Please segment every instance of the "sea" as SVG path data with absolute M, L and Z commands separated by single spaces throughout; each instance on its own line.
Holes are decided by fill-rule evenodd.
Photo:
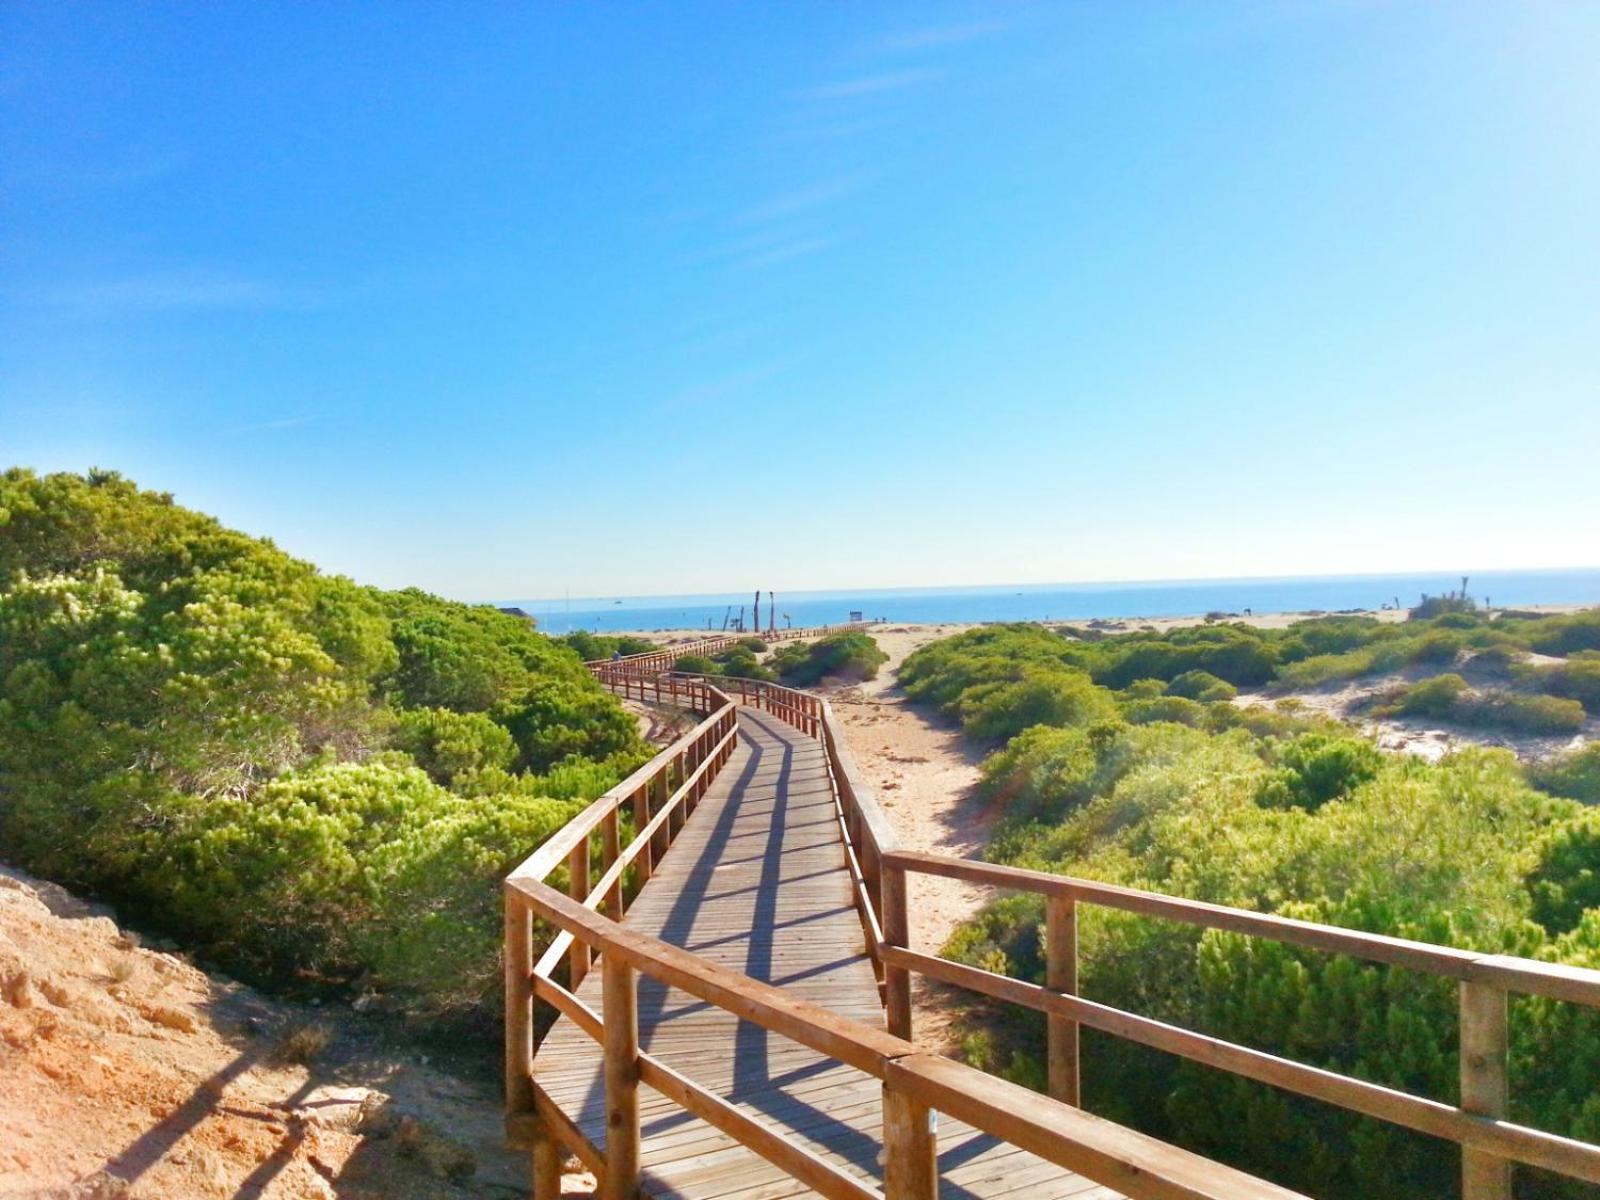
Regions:
M 843 590 L 779 593 L 776 598 L 777 626 L 808 626 L 844 623 L 858 613 L 865 619 L 900 624 L 1009 622 L 1202 616 L 1209 613 L 1327 613 L 1415 605 L 1422 594 L 1439 594 L 1460 588 L 1463 575 L 1440 572 L 1397 574 Z M 754 590 L 742 593 L 574 598 L 496 601 L 533 614 L 542 630 L 554 634 L 577 630 L 608 633 L 687 629 L 718 631 L 744 611 L 748 625 Z M 1600 604 L 1600 566 L 1596 568 L 1467 572 L 1469 595 L 1498 608 L 1538 605 Z M 761 593 L 761 627 L 768 625 L 768 597 Z

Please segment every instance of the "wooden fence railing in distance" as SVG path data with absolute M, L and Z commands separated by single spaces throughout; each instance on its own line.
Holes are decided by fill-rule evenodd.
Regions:
M 624 671 L 635 674 L 651 674 L 671 670 L 679 659 L 686 656 L 709 656 L 753 638 L 772 643 L 853 631 L 870 627 L 870 622 L 807 627 L 792 627 L 764 632 L 722 634 L 700 639 L 665 645 L 657 649 L 611 659 L 590 660 L 584 664 L 599 678 L 606 680 L 608 672 Z

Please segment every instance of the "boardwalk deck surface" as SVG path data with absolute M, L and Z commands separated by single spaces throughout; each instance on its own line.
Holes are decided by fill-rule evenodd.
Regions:
M 821 746 L 770 714 L 745 708 L 740 714 L 740 745 L 626 915 L 623 923 L 824 1007 L 882 1028 L 884 1017 L 858 914 L 851 904 L 850 885 Z M 639 980 L 640 1048 L 864 1181 L 880 1186 L 881 1096 L 878 1080 L 642 975 Z M 646 1087 L 641 1089 L 644 1191 L 663 1200 L 766 1200 L 815 1194 L 735 1141 Z M 942 1198 L 1117 1200 L 1118 1194 L 945 1117 L 937 1129 Z M 541 1085 L 597 1146 L 605 1143 L 602 1055 L 593 1041 L 564 1017 L 550 1031 L 535 1057 L 534 1072 Z M 578 993 L 597 1012 L 601 1007 L 599 970 L 594 970 Z

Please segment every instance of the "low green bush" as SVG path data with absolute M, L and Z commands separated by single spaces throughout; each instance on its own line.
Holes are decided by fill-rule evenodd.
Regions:
M 633 719 L 587 674 L 576 653 L 514 616 L 417 592 L 381 592 L 335 577 L 110 473 L 42 476 L 14 469 L 0 474 L 0 854 L 30 870 L 112 900 L 149 925 L 193 940 L 214 960 L 260 982 L 348 982 L 363 975 L 403 994 L 418 1008 L 455 1014 L 492 997 L 499 931 L 497 874 L 525 856 L 581 802 L 612 786 L 644 753 Z
M 1537 734 L 1555 734 L 1577 732 L 1584 724 L 1584 709 L 1577 701 L 1496 689 L 1474 692 L 1460 675 L 1448 672 L 1402 688 L 1373 710 L 1377 716 L 1419 716 L 1471 725 L 1493 727 Z
M 606 636 L 579 630 L 571 632 L 558 639 L 559 643 L 573 650 L 581 661 L 588 662 L 611 659 L 615 655 L 627 656 L 652 652 L 660 648 L 647 639 L 629 635 Z
M 1177 695 L 1171 695 L 1153 698 L 1132 700 L 1123 704 L 1121 708 L 1123 718 L 1131 724 L 1142 724 L 1154 722 L 1168 722 L 1200 728 L 1207 724 L 1208 714 L 1206 706 L 1198 701 Z
M 1600 910 L 1600 808 L 1586 808 L 1550 830 L 1537 845 L 1535 865 L 1525 880 L 1533 900 L 1532 916 L 1550 932 L 1559 934 L 1575 929 L 1589 909 Z
M 1600 804 L 1600 741 L 1592 741 L 1578 748 L 1534 764 L 1529 769 L 1529 776 L 1534 785 L 1551 794 L 1570 798 L 1591 804 Z
M 1563 663 L 1537 669 L 1530 673 L 1530 679 L 1540 690 L 1550 695 L 1578 701 L 1591 714 L 1600 715 L 1600 657 L 1587 657 L 1593 652 L 1581 652 Z
M 813 686 L 827 677 L 858 681 L 875 677 L 879 668 L 888 658 L 870 635 L 859 630 L 829 635 L 809 644 L 794 642 L 784 644 L 772 658 L 771 665 L 785 683 L 799 687 Z
M 1565 656 L 1586 650 L 1600 650 L 1600 607 L 1569 615 L 1548 617 L 1528 623 L 1524 628 L 1523 637 L 1529 648 L 1546 655 Z
M 1471 693 L 1471 688 L 1462 676 L 1452 673 L 1445 673 L 1402 688 L 1392 701 L 1376 709 L 1377 716 L 1406 715 L 1425 716 L 1440 719 L 1457 719 L 1461 714 L 1461 705 Z
M 1206 671 L 1192 670 L 1179 675 L 1170 682 L 1167 689 L 1170 694 L 1205 703 L 1234 699 L 1239 691 L 1234 685 Z
M 506 728 L 480 713 L 457 713 L 447 709 L 414 709 L 401 711 L 397 717 L 394 745 L 406 753 L 438 783 L 448 786 L 458 776 L 485 768 L 511 769 L 518 758 L 517 742 Z
M 1329 801 L 1349 796 L 1361 785 L 1377 776 L 1383 765 L 1383 754 L 1371 742 L 1353 737 L 1318 732 L 1310 733 L 1275 744 L 1268 757 L 1275 770 L 1263 780 L 1257 794 L 1258 803 L 1272 807 L 1295 807 L 1315 811 Z
M 1108 691 L 1095 685 L 1085 673 L 1064 668 L 1026 667 L 1016 679 L 974 686 L 963 695 L 958 711 L 966 735 L 980 742 L 992 742 L 1007 739 L 1034 725 L 1084 726 L 1116 717 L 1117 708 Z

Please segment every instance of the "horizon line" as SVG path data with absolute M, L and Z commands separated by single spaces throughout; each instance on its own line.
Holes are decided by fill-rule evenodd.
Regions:
M 1437 574 L 1453 578 L 1513 574 L 1600 573 L 1600 564 L 1535 567 L 1419 568 L 1396 571 L 1352 571 L 1308 574 L 1137 578 L 1089 580 L 1006 581 L 982 584 L 933 584 L 783 589 L 759 589 L 801 598 L 842 594 L 865 596 L 908 593 L 973 592 L 1001 590 L 1100 589 L 1133 586 L 1159 587 L 1362 579 L 1405 579 Z M 751 588 L 691 593 L 606 593 L 545 597 L 516 597 L 478 601 L 487 604 L 564 604 L 595 600 L 614 602 L 653 600 L 713 600 L 747 594 Z

